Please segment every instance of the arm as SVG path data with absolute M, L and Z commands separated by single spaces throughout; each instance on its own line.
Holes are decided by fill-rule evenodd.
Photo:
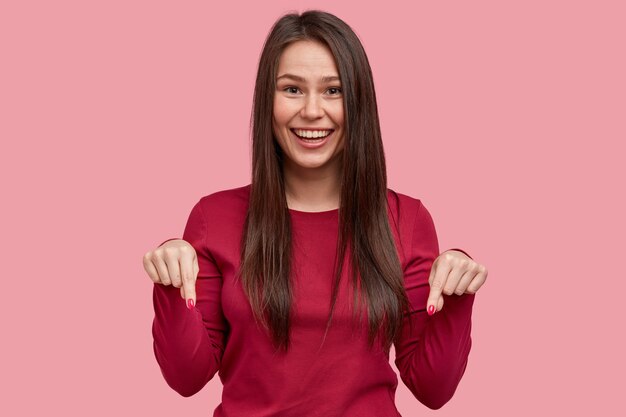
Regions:
M 471 314 L 475 294 L 451 295 L 444 295 L 444 309 L 432 316 L 427 316 L 426 305 L 430 288 L 428 280 L 431 267 L 439 253 L 437 236 L 433 221 L 428 211 L 420 202 L 416 216 L 411 247 L 407 264 L 405 268 L 405 285 L 411 306 L 409 314 L 405 317 L 401 334 L 394 345 L 396 354 L 395 363 L 406 386 L 421 403 L 432 409 L 438 409 L 451 399 L 465 371 L 471 346 Z
M 197 253 L 199 270 L 196 283 L 196 306 L 189 311 L 180 295 L 180 289 L 171 285 L 153 284 L 153 299 L 155 315 L 152 328 L 154 354 L 167 384 L 182 396 L 188 397 L 200 391 L 219 369 L 224 349 L 228 328 L 221 309 L 221 298 L 222 276 L 206 246 L 206 236 L 207 228 L 200 201 L 193 208 L 186 224 L 183 238 L 193 246 Z

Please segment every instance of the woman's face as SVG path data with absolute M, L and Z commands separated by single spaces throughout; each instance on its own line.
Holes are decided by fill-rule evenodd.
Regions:
M 327 46 L 313 41 L 304 40 L 291 43 L 283 52 L 279 61 L 273 107 L 273 132 L 284 154 L 286 168 L 293 171 L 320 169 L 325 173 L 329 169 L 338 169 L 341 160 L 340 155 L 343 149 L 344 115 L 342 92 L 338 73 L 332 53 Z M 301 139 L 298 135 L 309 136 L 309 139 Z

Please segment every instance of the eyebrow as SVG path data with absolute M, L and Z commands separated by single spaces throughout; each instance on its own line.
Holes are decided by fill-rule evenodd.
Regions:
M 276 80 L 277 81 L 283 78 L 286 78 L 301 82 L 306 82 L 306 79 L 300 76 L 299 76 L 292 74 L 287 74 L 289 73 L 278 76 Z M 319 79 L 323 83 L 331 81 L 340 81 L 340 77 L 336 76 L 324 76 Z

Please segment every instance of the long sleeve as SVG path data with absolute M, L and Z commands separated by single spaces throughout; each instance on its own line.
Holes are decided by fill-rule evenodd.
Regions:
M 394 345 L 396 353 L 395 363 L 405 384 L 420 402 L 431 409 L 439 409 L 451 399 L 465 371 L 471 346 L 471 315 L 475 294 L 444 295 L 444 308 L 432 316 L 427 315 L 426 304 L 430 288 L 428 280 L 432 264 L 439 254 L 438 241 L 434 224 L 431 215 L 420 201 L 413 228 L 413 236 L 405 271 L 405 285 L 412 309 L 404 319 L 401 335 Z
M 185 228 L 183 238 L 193 246 L 197 254 L 199 269 L 196 284 L 196 306 L 190 311 L 180 295 L 180 289 L 171 285 L 154 284 L 153 299 L 155 315 L 152 327 L 154 354 L 167 384 L 182 396 L 188 397 L 200 391 L 219 369 L 225 345 L 228 329 L 221 307 L 221 298 L 222 276 L 206 244 L 207 226 L 201 204 L 202 198 L 192 209 Z

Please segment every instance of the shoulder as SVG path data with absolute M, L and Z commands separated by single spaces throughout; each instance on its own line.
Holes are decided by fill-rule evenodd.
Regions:
M 420 228 L 420 216 L 417 214 L 426 209 L 422 206 L 422 200 L 416 197 L 388 188 L 387 191 L 388 211 L 389 223 L 394 235 L 397 240 L 398 248 L 401 254 L 403 263 L 412 257 L 412 249 L 415 230 Z
M 429 210 L 425 205 L 422 199 L 406 194 L 398 192 L 388 188 L 388 200 L 389 212 L 394 219 L 398 219 L 400 224 L 405 228 L 412 230 L 433 223 L 433 219 Z
M 201 197 L 198 203 L 204 212 L 236 212 L 247 209 L 249 200 L 250 184 L 239 187 L 221 190 L 219 190 Z
M 387 192 L 388 210 L 393 221 L 400 223 L 403 227 L 409 227 L 412 225 L 417 213 L 422 205 L 421 199 L 412 196 L 404 193 L 399 192 L 388 187 Z
M 437 235 L 433 219 L 429 211 L 424 205 L 422 199 L 390 189 L 388 189 L 388 195 L 390 222 L 395 235 L 399 238 L 400 251 L 404 256 L 403 265 L 411 260 L 416 258 L 417 254 L 432 253 L 438 252 L 438 244 Z
M 250 184 L 238 187 L 220 190 L 214 192 L 203 196 L 197 201 L 196 206 L 202 214 L 205 222 L 212 229 L 234 226 L 244 221 L 247 211 L 249 200 L 249 196 Z

